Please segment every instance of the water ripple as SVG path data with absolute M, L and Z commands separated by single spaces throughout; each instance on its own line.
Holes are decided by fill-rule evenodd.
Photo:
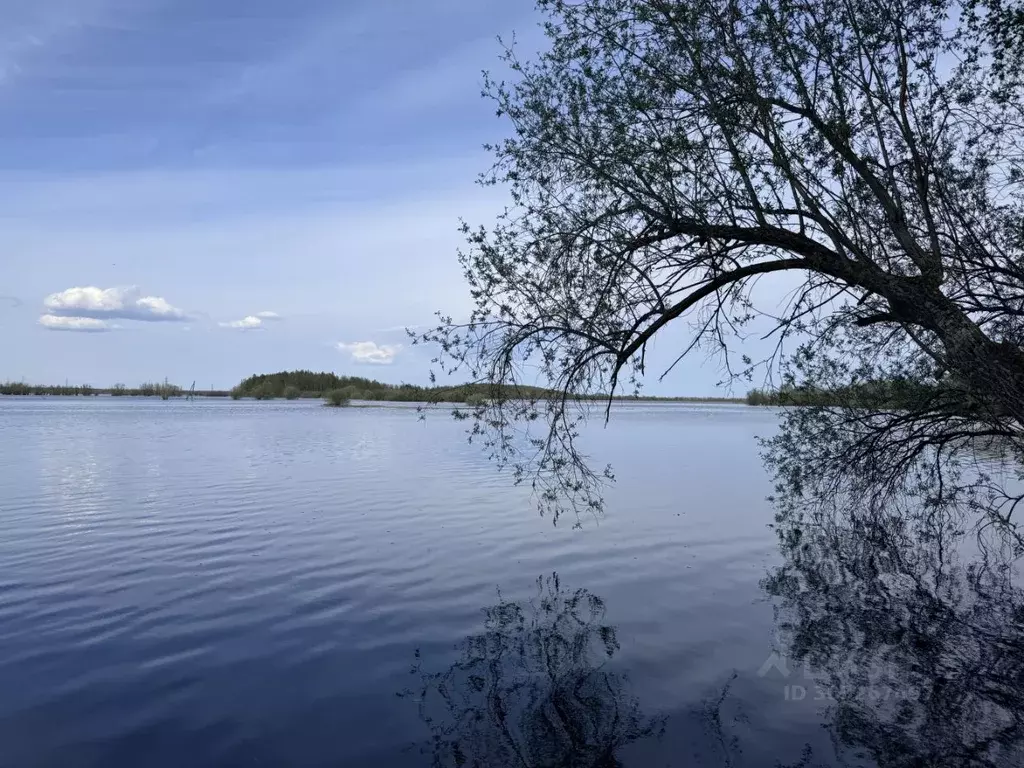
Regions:
M 413 408 L 356 408 L 334 413 L 309 403 L 163 403 L 108 400 L 3 400 L 0 411 L 0 765 L 104 765 L 341 764 L 420 765 L 401 748 L 420 735 L 414 709 L 397 700 L 417 648 L 443 655 L 480 625 L 482 608 L 497 598 L 529 595 L 539 574 L 554 572 L 605 597 L 639 690 L 665 708 L 690 706 L 730 666 L 748 665 L 768 647 L 771 619 L 768 607 L 756 604 L 757 582 L 773 555 L 764 479 L 752 435 L 772 428 L 774 417 L 753 410 L 695 407 L 627 409 L 585 438 L 593 456 L 614 463 L 621 482 L 609 491 L 607 516 L 575 530 L 537 515 L 527 489 L 514 487 L 474 449 L 442 408 L 421 422 Z

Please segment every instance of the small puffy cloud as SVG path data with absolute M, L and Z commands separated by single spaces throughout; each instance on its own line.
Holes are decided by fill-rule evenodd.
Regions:
M 395 357 L 402 348 L 402 345 L 379 345 L 372 341 L 361 341 L 363 342 L 339 343 L 336 346 L 339 351 L 350 353 L 353 361 L 362 364 L 369 364 L 386 365 L 392 363 Z
M 133 286 L 103 289 L 93 286 L 70 288 L 47 296 L 43 302 L 48 315 L 86 319 L 90 318 L 102 320 L 116 318 L 150 322 L 187 320 L 186 313 L 170 304 L 162 297 L 143 296 L 139 288 Z
M 184 312 L 170 305 L 165 299 L 158 297 L 141 297 L 135 303 L 135 308 L 143 313 L 144 319 L 175 320 L 186 320 Z
M 261 311 L 238 320 L 219 323 L 220 327 L 238 330 L 258 330 L 265 329 L 267 323 L 280 321 L 283 319 L 278 313 L 271 311 Z
M 251 315 L 245 317 L 240 320 L 219 323 L 220 327 L 238 330 L 259 330 L 264 328 L 263 321 L 260 317 Z
M 68 317 L 49 314 L 43 314 L 38 323 L 48 330 L 58 331 L 89 332 L 95 333 L 109 331 L 112 327 L 106 321 L 94 318 L 82 317 Z

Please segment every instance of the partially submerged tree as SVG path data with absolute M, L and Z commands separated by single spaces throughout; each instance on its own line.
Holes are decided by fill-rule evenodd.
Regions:
M 787 360 L 798 383 L 826 388 L 879 379 L 911 380 L 923 395 L 913 409 L 803 413 L 788 434 L 817 440 L 842 432 L 831 462 L 812 479 L 835 482 L 850 461 L 897 488 L 925 461 L 933 478 L 951 456 L 980 439 L 1003 438 L 1016 451 L 1024 418 L 1024 56 L 1024 12 L 1019 3 L 937 0 L 539 0 L 550 47 L 534 61 L 522 61 L 510 47 L 511 85 L 488 79 L 486 89 L 515 135 L 492 148 L 497 162 L 482 182 L 509 187 L 513 203 L 492 229 L 464 227 L 470 245 L 461 257 L 476 306 L 467 324 L 446 318 L 422 339 L 441 345 L 440 367 L 467 370 L 478 379 L 512 385 L 536 374 L 565 397 L 540 401 L 504 399 L 476 409 L 476 428 L 501 459 L 588 504 L 597 505 L 592 474 L 575 450 L 576 394 L 638 386 L 648 345 L 668 324 L 688 322 L 692 334 L 680 357 L 700 348 L 721 354 L 730 376 L 752 376 L 759 362 L 774 371 Z M 738 361 L 727 347 L 739 328 L 757 316 L 773 318 L 778 346 L 765 361 Z M 793 274 L 800 285 L 786 307 L 758 306 L 750 290 L 759 277 L 773 273 Z M 806 489 L 809 475 L 777 454 L 780 481 L 791 488 Z M 524 444 L 512 436 L 514 422 L 542 417 L 545 428 Z

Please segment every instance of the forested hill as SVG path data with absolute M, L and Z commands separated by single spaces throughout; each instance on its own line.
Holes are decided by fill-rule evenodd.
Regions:
M 314 397 L 319 398 L 330 392 L 340 392 L 349 400 L 424 402 L 463 402 L 477 398 L 493 397 L 496 392 L 492 386 L 480 384 L 466 384 L 444 387 L 425 387 L 408 384 L 389 384 L 367 378 L 338 375 L 334 373 L 300 370 L 250 376 L 232 390 L 232 397 L 238 398 L 249 397 L 259 399 Z M 518 397 L 540 397 L 549 393 L 545 390 L 531 387 L 519 387 L 516 391 Z
M 388 384 L 367 378 L 338 375 L 334 373 L 299 370 L 249 376 L 231 391 L 232 397 L 263 399 L 288 398 L 320 398 L 331 392 L 349 400 L 462 403 L 494 398 L 500 395 L 511 398 L 539 398 L 553 396 L 553 392 L 539 387 L 517 386 L 511 389 L 488 384 L 465 384 L 437 387 L 425 387 L 408 384 Z M 643 398 L 653 400 L 695 401 L 706 402 L 739 402 L 728 398 Z M 595 400 L 604 396 L 594 395 Z

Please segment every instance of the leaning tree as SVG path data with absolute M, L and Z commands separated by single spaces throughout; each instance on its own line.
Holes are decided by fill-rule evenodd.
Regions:
M 878 501 L 912 490 L 930 503 L 993 485 L 976 471 L 970 483 L 958 481 L 957 459 L 985 449 L 1015 452 L 1024 445 L 1024 97 L 1024 12 L 1022 5 L 986 0 L 539 0 L 548 45 L 531 61 L 506 47 L 507 82 L 487 77 L 485 92 L 511 126 L 510 137 L 491 147 L 496 161 L 481 182 L 507 187 L 512 201 L 492 228 L 463 227 L 469 244 L 460 257 L 476 304 L 470 318 L 445 318 L 421 339 L 440 345 L 439 367 L 505 386 L 473 412 L 473 432 L 519 471 L 586 504 L 597 505 L 592 474 L 573 444 L 582 394 L 626 392 L 640 384 L 650 341 L 672 323 L 690 329 L 680 357 L 699 349 L 721 356 L 730 377 L 752 377 L 761 365 L 806 387 L 867 394 L 835 407 L 794 410 L 769 452 L 781 484 L 802 498 L 868 497 Z M 748 322 L 770 318 L 776 344 L 764 360 L 737 355 L 734 341 Z M 795 289 L 783 305 L 754 288 L 759 277 L 784 272 Z M 513 396 L 528 378 L 561 394 L 540 400 Z M 1008 520 L 1015 500 L 988 495 L 987 510 Z M 903 395 L 894 403 L 890 387 L 859 386 L 873 382 L 900 383 Z M 513 435 L 520 422 L 533 425 L 525 443 Z

